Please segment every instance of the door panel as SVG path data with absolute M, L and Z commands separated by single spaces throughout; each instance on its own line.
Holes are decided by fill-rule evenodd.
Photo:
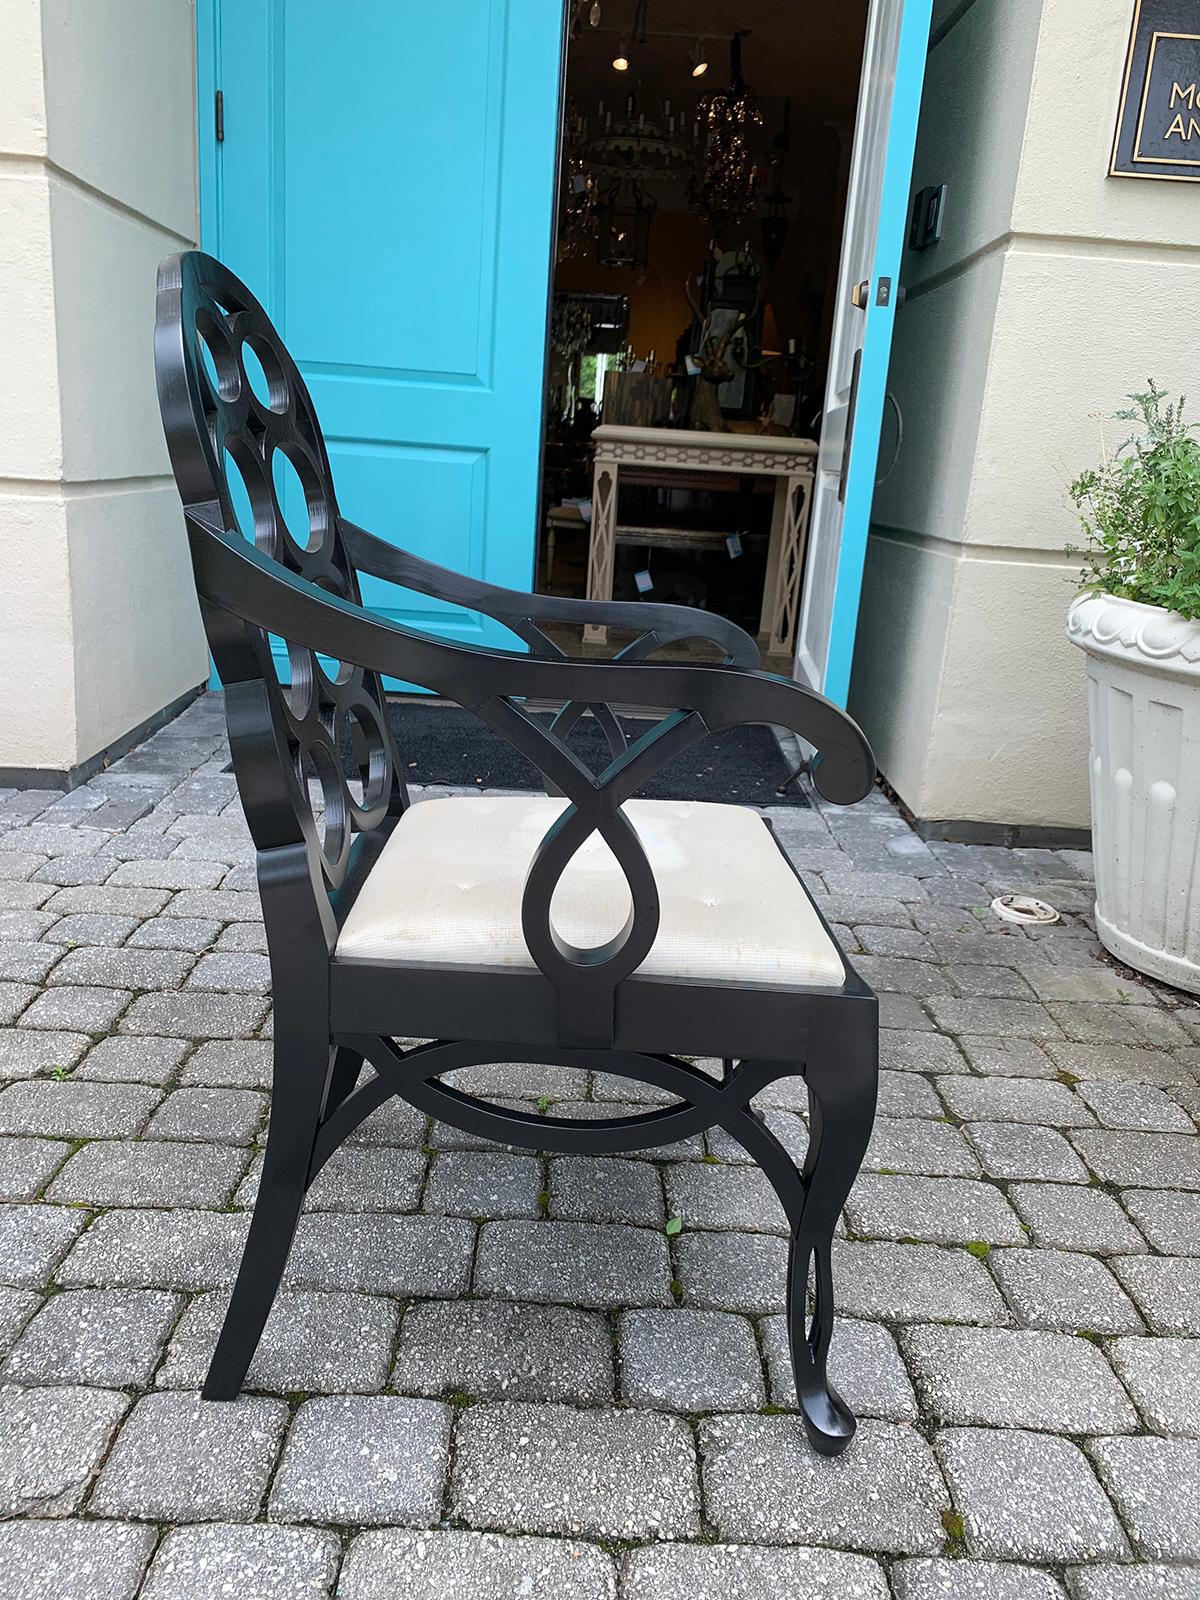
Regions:
M 796 676 L 844 706 L 847 697 L 897 296 L 898 276 L 907 217 L 912 163 L 931 15 L 931 0 L 873 0 L 869 15 L 850 174 L 827 383 L 797 642 Z M 864 305 L 855 305 L 855 288 L 867 283 Z M 880 280 L 888 283 L 887 299 L 880 303 Z
M 215 85 L 223 90 L 225 138 L 203 162 L 205 241 L 261 298 L 305 375 L 326 435 L 343 513 L 407 549 L 494 582 L 528 589 L 533 571 L 562 35 L 562 0 L 455 0 L 433 8 L 368 0 L 340 9 L 323 0 L 210 0 L 200 7 L 200 48 L 215 37 Z M 392 618 L 472 642 L 512 644 L 507 631 L 478 615 L 366 579 L 363 599 Z

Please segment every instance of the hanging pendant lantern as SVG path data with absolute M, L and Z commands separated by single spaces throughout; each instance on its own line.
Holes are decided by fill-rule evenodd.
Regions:
M 597 259 L 603 266 L 622 268 L 644 267 L 648 263 L 650 229 L 657 204 L 636 179 L 616 179 L 604 192 L 596 208 L 595 215 L 597 227 Z

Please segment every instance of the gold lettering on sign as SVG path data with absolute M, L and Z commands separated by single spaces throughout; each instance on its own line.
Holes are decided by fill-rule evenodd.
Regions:
M 1195 117 L 1189 117 L 1186 129 L 1182 113 L 1178 113 L 1164 134 L 1164 142 L 1176 134 L 1183 142 L 1189 142 L 1195 137 L 1200 137 L 1200 124 Z
M 1173 82 L 1172 90 L 1168 109 L 1174 109 L 1177 99 L 1181 101 L 1191 109 L 1195 108 L 1197 89 L 1196 83 L 1190 84 L 1185 91 L 1177 82 Z

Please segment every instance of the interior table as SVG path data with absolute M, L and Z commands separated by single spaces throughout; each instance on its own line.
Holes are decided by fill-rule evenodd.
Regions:
M 759 628 L 759 641 L 771 655 L 792 653 L 794 649 L 817 448 L 815 441 L 750 433 L 724 433 L 600 424 L 594 431 L 593 493 L 587 593 L 588 599 L 612 599 L 615 549 L 618 541 L 620 484 L 632 482 L 670 487 L 683 477 L 694 478 L 705 473 L 770 478 L 776 483 Z M 604 643 L 607 629 L 590 624 L 584 628 L 585 641 Z

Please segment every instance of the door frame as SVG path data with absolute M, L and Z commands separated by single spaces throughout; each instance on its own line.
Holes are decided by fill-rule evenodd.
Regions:
M 854 416 L 850 423 L 856 433 L 858 417 L 868 414 L 882 421 L 895 318 L 902 297 L 900 275 L 911 200 L 911 180 L 934 0 L 902 0 L 902 15 L 891 106 L 870 291 L 863 329 Z M 878 426 L 873 450 L 855 450 L 852 432 L 830 624 L 829 643 L 821 692 L 841 707 L 847 704 L 856 639 L 862 584 L 873 505 L 878 454 Z M 892 292 L 886 305 L 877 304 L 877 286 L 884 277 L 891 280 Z

